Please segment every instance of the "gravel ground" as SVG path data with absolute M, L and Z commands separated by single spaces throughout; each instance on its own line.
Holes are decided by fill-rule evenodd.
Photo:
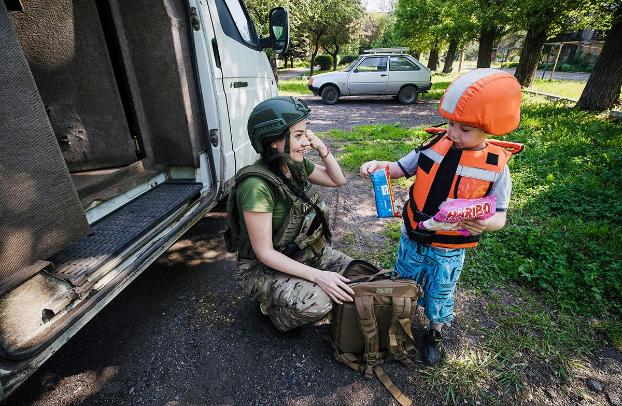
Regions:
M 203 219 L 33 375 L 6 403 L 12 405 L 204 405 L 208 404 L 367 405 L 397 405 L 377 380 L 366 381 L 357 373 L 334 361 L 328 338 L 329 330 L 326 320 L 284 334 L 278 333 L 266 317 L 261 315 L 256 304 L 242 295 L 234 281 L 235 258 L 224 250 L 222 236 L 226 222 L 225 213 L 219 208 Z M 622 396 L 622 354 L 608 347 L 595 353 L 571 384 L 561 385 L 548 369 L 535 363 L 527 388 L 519 398 L 506 398 L 501 404 L 535 404 L 562 405 L 618 404 Z M 347 173 L 347 189 L 326 190 L 324 197 L 330 208 L 334 232 L 334 246 L 352 255 L 373 256 L 385 242 L 380 232 L 388 220 L 376 218 L 368 182 L 357 175 Z M 445 331 L 447 353 L 456 357 L 464 347 L 476 348 L 486 346 L 477 330 L 469 326 L 472 317 L 486 318 L 485 303 L 480 296 L 459 289 L 456 301 L 456 320 Z M 430 391 L 425 376 L 427 369 L 419 363 L 414 371 L 392 363 L 385 363 L 385 370 L 397 385 L 419 405 L 435 405 L 444 403 Z M 505 301 L 519 305 L 521 300 L 514 293 L 505 291 Z M 416 340 L 421 338 L 421 324 L 415 324 Z M 397 190 L 397 201 L 406 199 L 404 190 Z M 588 390 L 589 385 L 601 385 L 598 392 Z
M 365 381 L 358 373 L 334 361 L 328 339 L 328 323 L 324 321 L 284 334 L 278 333 L 252 302 L 241 294 L 234 280 L 235 258 L 224 250 L 222 236 L 227 220 L 221 206 L 192 228 L 154 264 L 41 367 L 5 404 L 16 405 L 197 405 L 212 404 L 365 405 L 396 405 L 378 380 Z M 572 382 L 563 385 L 535 363 L 531 380 L 520 398 L 505 398 L 504 404 L 548 404 L 555 405 L 622 404 L 622 354 L 608 347 L 595 353 Z M 340 189 L 324 190 L 324 197 L 331 210 L 335 247 L 353 255 L 360 253 L 373 257 L 387 242 L 380 232 L 389 220 L 376 218 L 369 182 L 355 174 L 347 173 L 348 184 Z M 402 106 L 388 98 L 347 99 L 334 106 L 322 106 L 318 99 L 311 98 L 312 113 L 310 127 L 320 132 L 323 128 L 346 128 L 359 123 L 400 121 L 406 125 L 430 124 L 437 121 L 433 104 Z M 485 316 L 485 304 L 480 297 L 459 289 L 456 301 L 456 320 L 446 331 L 447 353 L 457 356 L 466 345 L 477 348 L 485 345 L 476 331 L 469 327 L 469 317 Z M 435 405 L 443 402 L 430 392 L 424 377 L 427 368 L 420 366 L 411 371 L 389 362 L 385 369 L 394 382 L 419 405 Z M 508 304 L 521 299 L 511 292 L 504 292 Z M 405 190 L 397 189 L 397 202 L 406 200 Z M 415 333 L 420 338 L 421 327 L 417 325 Z M 594 385 L 598 391 L 587 389 Z
M 328 326 L 325 322 L 303 327 L 287 334 L 280 334 L 258 310 L 257 305 L 241 295 L 233 279 L 236 259 L 224 251 L 222 236 L 225 224 L 225 214 L 216 210 L 191 230 L 31 377 L 6 403 L 13 405 L 71 405 L 75 404 L 118 405 L 289 404 L 350 404 L 355 405 L 392 404 L 390 396 L 377 380 L 365 381 L 357 373 L 334 361 L 328 338 Z M 404 390 L 414 394 L 416 386 L 411 377 L 415 374 L 398 365 L 389 365 L 386 370 Z
M 309 127 L 315 131 L 326 131 L 332 128 L 349 129 L 356 125 L 367 124 L 385 124 L 398 122 L 407 127 L 413 127 L 441 122 L 442 118 L 437 113 L 437 103 L 430 101 L 423 101 L 410 105 L 403 105 L 390 96 L 369 96 L 365 97 L 359 96 L 342 97 L 336 105 L 326 105 L 322 103 L 320 97 L 310 96 L 300 96 L 312 109 L 309 119 Z

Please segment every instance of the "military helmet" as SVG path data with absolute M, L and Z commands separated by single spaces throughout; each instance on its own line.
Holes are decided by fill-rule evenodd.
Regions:
M 266 100 L 258 104 L 252 111 L 249 117 L 247 127 L 252 146 L 257 153 L 262 153 L 265 140 L 272 140 L 282 136 L 285 131 L 290 127 L 306 118 L 310 112 L 309 107 L 301 100 L 297 98 L 289 96 L 278 96 Z

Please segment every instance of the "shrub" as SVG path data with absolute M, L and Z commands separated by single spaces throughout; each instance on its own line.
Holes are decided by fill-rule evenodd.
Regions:
M 320 69 L 323 70 L 327 70 L 331 68 L 332 64 L 332 57 L 329 55 L 319 55 L 315 58 L 315 62 L 320 65 Z

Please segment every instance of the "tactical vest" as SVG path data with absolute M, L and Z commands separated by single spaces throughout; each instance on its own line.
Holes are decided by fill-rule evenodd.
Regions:
M 420 153 L 416 171 L 416 179 L 409 191 L 409 199 L 403 210 L 403 218 L 408 236 L 413 240 L 436 247 L 455 248 L 468 248 L 476 246 L 480 238 L 479 234 L 464 236 L 456 231 L 432 231 L 417 229 L 418 222 L 424 221 L 434 216 L 439 211 L 439 205 L 448 198 L 473 199 L 488 196 L 495 181 L 499 179 L 511 155 L 519 152 L 523 145 L 487 139 L 485 148 L 478 150 L 464 150 L 453 148 L 453 143 L 444 132 L 438 134 L 430 143 L 419 148 Z
M 311 203 L 315 204 L 320 210 L 324 218 L 324 224 L 328 225 L 328 214 L 327 207 L 321 199 L 318 188 L 310 182 L 306 182 L 304 192 L 310 202 L 297 195 L 275 174 L 259 160 L 253 164 L 243 168 L 236 174 L 234 185 L 228 197 L 227 210 L 229 221 L 225 236 L 228 252 L 237 252 L 240 258 L 249 259 L 256 259 L 249 239 L 241 238 L 239 221 L 242 214 L 238 211 L 236 198 L 237 188 L 242 181 L 250 177 L 256 177 L 266 182 L 276 194 L 278 199 L 286 199 L 291 206 L 281 227 L 273 233 L 272 241 L 274 249 L 299 262 L 305 262 L 319 256 L 322 252 L 327 242 L 327 237 L 323 230 L 322 221 Z

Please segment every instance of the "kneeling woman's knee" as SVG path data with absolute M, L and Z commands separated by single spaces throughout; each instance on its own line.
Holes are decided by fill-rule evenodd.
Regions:
M 299 302 L 295 304 L 296 311 L 300 314 L 313 320 L 321 318 L 331 311 L 332 307 L 332 302 L 330 298 L 319 286 L 315 286 L 314 289 L 310 290 Z

